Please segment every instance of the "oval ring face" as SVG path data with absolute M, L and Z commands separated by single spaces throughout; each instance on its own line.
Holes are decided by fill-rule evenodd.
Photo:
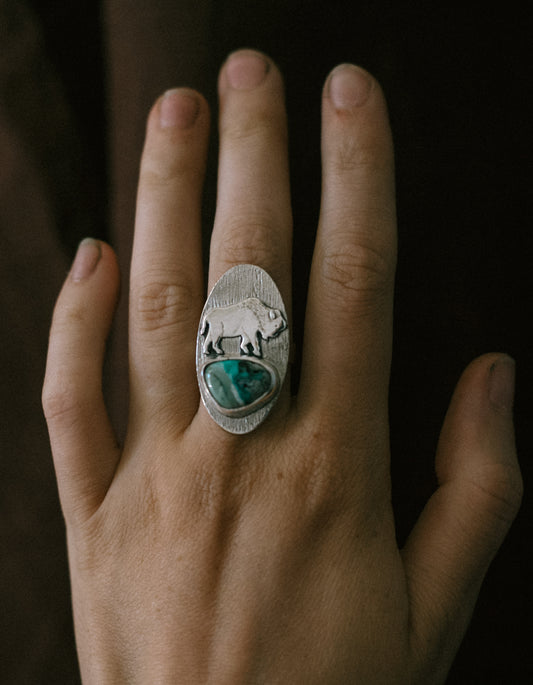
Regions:
M 243 264 L 231 268 L 217 282 L 209 295 L 201 315 L 197 338 L 196 353 L 197 376 L 203 403 L 216 423 L 228 432 L 242 434 L 252 431 L 266 418 L 278 396 L 286 374 L 290 344 L 286 312 L 279 290 L 270 276 L 258 266 Z

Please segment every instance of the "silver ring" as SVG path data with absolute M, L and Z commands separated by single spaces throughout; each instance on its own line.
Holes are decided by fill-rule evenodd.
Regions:
M 203 309 L 198 330 L 196 350 L 196 369 L 201 396 L 206 409 L 219 426 L 230 433 L 243 434 L 252 431 L 264 421 L 278 398 L 286 373 L 290 346 L 287 316 L 280 292 L 271 277 L 262 269 L 254 265 L 242 264 L 229 269 L 217 282 L 210 293 Z

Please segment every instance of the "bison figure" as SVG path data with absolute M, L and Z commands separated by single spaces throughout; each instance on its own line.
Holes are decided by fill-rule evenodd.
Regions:
M 201 330 L 204 337 L 203 348 L 203 353 L 208 355 L 211 351 L 220 355 L 225 354 L 220 343 L 223 338 L 241 337 L 240 347 L 244 354 L 250 354 L 248 345 L 252 347 L 252 355 L 262 357 L 260 338 L 266 340 L 276 336 L 287 326 L 283 313 L 278 309 L 269 307 L 256 298 L 249 298 L 235 304 L 224 307 L 216 307 L 206 312 L 201 325 Z

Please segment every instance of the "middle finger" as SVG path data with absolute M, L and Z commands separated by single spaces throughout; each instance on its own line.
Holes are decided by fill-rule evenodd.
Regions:
M 226 270 L 238 264 L 249 263 L 259 266 L 268 272 L 278 285 L 286 305 L 290 305 L 290 285 L 292 225 L 287 148 L 287 128 L 282 78 L 274 64 L 262 54 L 249 50 L 241 50 L 231 55 L 221 70 L 219 81 L 220 113 L 219 123 L 220 143 L 216 217 L 211 244 L 209 279 L 210 289 Z

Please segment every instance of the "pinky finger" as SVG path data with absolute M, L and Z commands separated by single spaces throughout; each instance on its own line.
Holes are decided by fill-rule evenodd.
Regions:
M 106 339 L 110 328 L 118 294 L 119 273 L 115 255 L 108 245 L 92 239 L 85 239 L 80 245 L 70 272 L 65 282 L 55 307 L 51 329 L 43 396 L 43 406 L 48 427 L 62 507 L 67 521 L 90 516 L 99 506 L 111 482 L 119 457 L 119 451 L 104 403 L 102 389 L 102 371 Z
M 505 355 L 488 354 L 472 362 L 462 375 L 452 399 L 440 437 L 436 465 L 439 487 L 427 504 L 403 551 L 403 556 L 411 603 L 411 644 L 413 651 L 415 682 L 431 683 L 443 681 L 472 613 L 483 578 L 494 555 L 501 544 L 519 508 L 522 494 L 522 480 L 515 450 L 512 408 L 514 381 L 514 363 Z

